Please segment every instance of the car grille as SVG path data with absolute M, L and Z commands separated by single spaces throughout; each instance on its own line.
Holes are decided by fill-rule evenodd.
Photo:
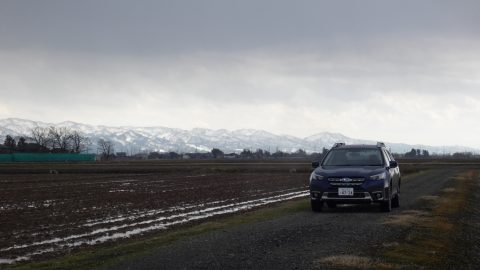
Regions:
M 364 178 L 355 177 L 349 178 L 351 177 L 329 177 L 328 180 L 331 186 L 359 186 L 363 184 L 365 180 Z

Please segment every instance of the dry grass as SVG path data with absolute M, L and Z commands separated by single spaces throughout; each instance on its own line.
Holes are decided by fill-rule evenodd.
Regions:
M 384 224 L 389 225 L 401 226 L 405 226 L 407 227 L 425 222 L 427 214 L 427 213 L 423 211 L 413 210 L 409 210 L 399 213 L 401 214 L 389 216 L 389 217 L 385 222 L 384 220 Z
M 381 244 L 385 247 L 396 247 L 400 245 L 400 243 L 396 242 L 389 242 Z
M 386 252 L 385 256 L 389 262 L 401 265 L 408 264 L 412 264 L 417 268 L 434 268 L 441 267 L 444 260 L 456 247 L 453 246 L 453 238 L 459 228 L 457 221 L 458 214 L 466 207 L 466 197 L 468 193 L 469 185 L 479 174 L 475 171 L 468 171 L 456 177 L 456 186 L 453 188 L 447 188 L 443 190 L 441 196 L 425 196 L 421 198 L 424 202 L 432 204 L 431 212 L 415 211 L 405 211 L 398 215 L 392 217 L 384 223 L 387 224 L 392 224 L 413 228 L 400 245 L 393 247 Z
M 330 267 L 345 269 L 394 269 L 391 265 L 373 260 L 367 257 L 364 257 L 352 255 L 339 255 L 337 256 L 330 256 L 316 261 L 315 265 L 316 264 L 319 268 L 326 265 Z
M 439 196 L 433 195 L 426 195 L 428 196 L 423 196 L 419 198 L 421 200 L 427 202 L 436 202 L 439 198 Z
M 456 190 L 457 189 L 450 187 L 452 188 L 446 188 L 442 190 L 442 192 L 447 193 L 455 192 Z

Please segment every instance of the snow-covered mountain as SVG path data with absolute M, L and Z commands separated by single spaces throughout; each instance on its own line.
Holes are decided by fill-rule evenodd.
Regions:
M 115 151 L 119 152 L 136 153 L 144 151 L 151 151 L 166 152 L 170 151 L 181 152 L 206 152 L 216 147 L 226 152 L 239 152 L 246 148 L 254 150 L 260 148 L 273 152 L 277 150 L 292 152 L 301 148 L 309 152 L 320 152 L 323 147 L 330 148 L 335 142 L 344 142 L 348 144 L 365 144 L 376 143 L 372 141 L 350 138 L 338 133 L 323 132 L 304 138 L 300 138 L 288 135 L 278 135 L 261 130 L 243 129 L 231 131 L 223 129 L 215 130 L 196 128 L 188 130 L 164 127 L 138 127 L 126 126 L 114 127 L 89 125 L 68 121 L 55 124 L 14 118 L 0 120 L 0 141 L 7 135 L 16 136 L 30 136 L 32 128 L 39 127 L 66 127 L 80 132 L 91 139 L 94 143 L 100 139 L 110 140 L 115 143 Z M 456 146 L 439 147 L 423 145 L 413 145 L 397 143 L 385 143 L 393 152 L 402 153 L 409 151 L 413 148 L 425 149 L 432 153 L 448 153 L 468 151 L 479 151 L 468 147 Z M 92 144 L 90 151 L 94 150 L 96 144 Z

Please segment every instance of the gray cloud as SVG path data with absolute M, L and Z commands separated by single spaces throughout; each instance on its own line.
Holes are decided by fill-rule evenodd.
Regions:
M 480 116 L 480 75 L 479 4 L 474 1 L 276 1 L 1 1 L 0 9 L 0 117 L 21 117 L 52 122 L 70 120 L 95 124 L 122 125 L 160 125 L 184 128 L 200 127 L 217 128 L 260 128 L 275 132 L 303 136 L 322 131 L 336 131 L 367 139 L 430 144 L 465 144 L 480 146 L 475 135 L 480 129 L 473 124 Z M 462 142 L 452 130 L 463 131 Z
M 93 0 L 79 1 L 29 1 L 7 0 L 0 3 L 0 45 L 2 49 L 22 48 L 88 51 L 92 52 L 144 54 L 201 50 L 225 51 L 277 46 L 288 46 L 292 47 L 305 42 L 324 44 L 336 39 L 351 38 L 348 47 L 354 46 L 355 40 L 379 37 L 389 39 L 408 39 L 414 37 L 463 37 L 479 34 L 480 19 L 478 15 L 480 11 L 479 1 L 438 1 L 428 0 L 387 1 L 381 0 L 358 1 L 352 0 L 328 1 L 288 1 L 284 0 L 244 1 L 213 0 L 201 1 L 186 1 L 182 0 L 168 1 L 135 1 L 115 0 L 97 1 Z

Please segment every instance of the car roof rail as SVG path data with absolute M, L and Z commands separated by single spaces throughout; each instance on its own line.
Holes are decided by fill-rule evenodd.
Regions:
M 332 148 L 336 148 L 341 146 L 345 146 L 346 144 L 343 142 L 339 142 L 341 143 L 335 143 Z
M 377 142 L 377 147 L 386 147 L 385 144 L 386 143 L 381 142 Z

